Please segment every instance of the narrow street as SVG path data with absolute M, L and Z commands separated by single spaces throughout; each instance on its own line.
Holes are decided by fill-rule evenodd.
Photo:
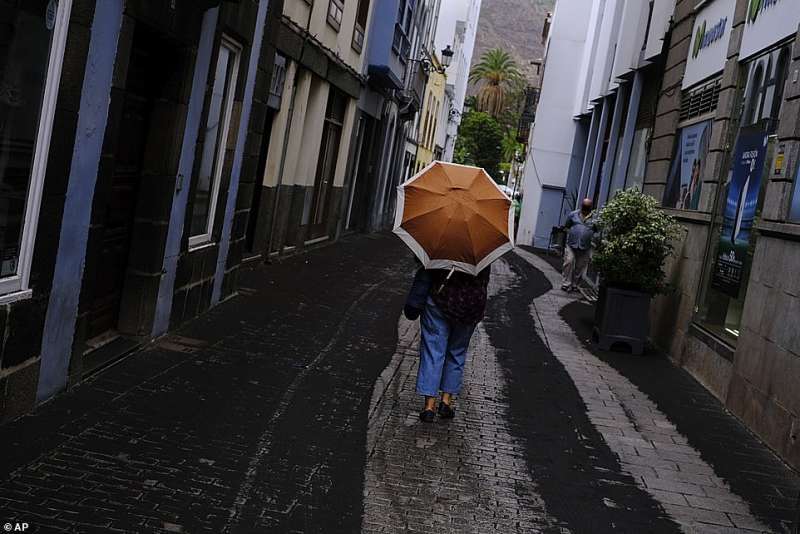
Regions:
M 657 353 L 642 357 L 597 351 L 590 343 L 592 306 L 558 289 L 558 272 L 544 258 L 521 248 L 493 264 L 488 312 L 474 336 L 455 420 L 425 425 L 416 417 L 421 403 L 414 393 L 419 325 L 400 316 L 414 267 L 411 254 L 395 236 L 375 235 L 345 238 L 337 245 L 242 271 L 238 295 L 15 422 L 0 428 L 0 520 L 29 523 L 29 532 L 554 532 L 558 533 L 653 532 L 790 532 L 796 515 L 800 480 L 698 383 Z

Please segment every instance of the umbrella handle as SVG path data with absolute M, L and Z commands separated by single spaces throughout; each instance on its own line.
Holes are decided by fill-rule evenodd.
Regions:
M 444 286 L 453 274 L 455 270 L 455 266 L 452 266 L 447 276 L 440 286 L 436 293 L 437 295 L 440 294 Z

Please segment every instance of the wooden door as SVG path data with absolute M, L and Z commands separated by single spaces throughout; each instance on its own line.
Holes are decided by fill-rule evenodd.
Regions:
M 141 47 L 134 46 L 131 57 L 126 88 L 121 95 L 123 101 L 111 176 L 101 177 L 111 182 L 107 189 L 98 185 L 98 190 L 108 190 L 102 224 L 95 280 L 90 281 L 94 288 L 88 323 L 87 340 L 115 330 L 119 319 L 120 303 L 126 275 L 143 161 L 143 157 L 153 102 L 151 86 L 151 62 L 155 52 Z

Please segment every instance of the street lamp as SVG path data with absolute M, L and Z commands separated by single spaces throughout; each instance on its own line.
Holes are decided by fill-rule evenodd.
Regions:
M 449 67 L 451 63 L 454 53 L 450 45 L 447 45 L 446 48 L 441 51 L 442 58 L 442 62 L 443 70 Z
M 427 73 L 429 73 L 434 70 L 440 74 L 444 74 L 447 68 L 451 63 L 454 52 L 449 44 L 445 49 L 441 50 L 442 59 L 440 67 L 434 67 L 429 57 L 425 57 L 418 59 L 413 59 L 407 60 L 411 63 L 420 63 L 423 70 Z

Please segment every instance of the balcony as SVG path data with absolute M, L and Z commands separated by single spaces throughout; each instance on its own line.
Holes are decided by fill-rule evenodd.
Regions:
M 371 19 L 370 35 L 379 37 L 367 40 L 367 71 L 370 84 L 380 89 L 393 90 L 402 90 L 404 86 L 404 80 L 406 72 L 406 62 L 411 46 L 409 39 L 401 24 L 398 23 L 398 9 L 400 5 L 399 0 L 380 0 L 373 3 L 373 12 Z

